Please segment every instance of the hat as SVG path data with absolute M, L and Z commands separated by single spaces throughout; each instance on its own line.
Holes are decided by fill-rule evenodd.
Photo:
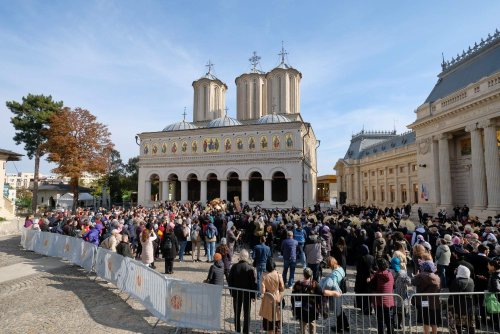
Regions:
M 391 268 L 398 272 L 400 271 L 400 262 L 401 262 L 399 258 L 398 257 L 394 257 L 391 259 L 390 268 Z
M 311 277 L 313 276 L 313 272 L 311 268 L 307 267 L 305 268 L 304 268 L 303 272 L 304 276 Z
M 451 235 L 447 234 L 445 234 L 443 238 L 444 241 L 449 244 L 450 242 L 451 244 L 452 239 Z
M 214 256 L 214 261 L 218 261 L 222 260 L 222 255 L 219 253 L 215 253 Z
M 457 272 L 456 277 L 459 278 L 470 278 L 470 270 L 466 267 L 462 265 L 459 265 L 457 269 Z
M 452 239 L 453 246 L 454 245 L 459 245 L 461 244 L 461 240 L 460 237 L 456 236 L 455 235 Z
M 220 242 L 221 242 L 222 245 L 226 245 L 227 243 L 227 239 L 225 238 L 221 238 Z
M 417 238 L 417 240 L 422 241 L 424 241 L 424 236 L 422 235 L 418 235 Z
M 436 271 L 436 267 L 434 263 L 431 261 L 427 260 L 420 263 L 420 269 L 425 272 L 433 273 Z

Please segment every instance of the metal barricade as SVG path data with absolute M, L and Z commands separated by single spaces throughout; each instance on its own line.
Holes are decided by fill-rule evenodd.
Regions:
M 500 333 L 500 313 L 488 313 L 485 306 L 485 297 L 490 294 L 486 292 L 464 292 L 460 293 L 448 292 L 428 294 L 413 294 L 410 299 L 411 304 L 408 324 L 407 327 L 407 333 L 431 333 L 435 331 L 442 333 L 459 334 L 465 333 L 472 334 L 487 334 Z M 499 294 L 495 297 L 499 300 Z
M 406 319 L 405 314 L 405 302 L 402 297 L 396 294 L 359 294 L 347 293 L 339 297 L 325 297 L 317 295 L 288 293 L 284 295 L 285 303 L 282 313 L 283 333 L 364 333 L 377 333 L 379 326 L 385 334 L 389 327 L 392 333 L 398 328 L 404 333 Z M 394 299 L 394 308 L 374 307 L 375 302 L 381 306 L 383 301 L 388 301 L 388 297 Z

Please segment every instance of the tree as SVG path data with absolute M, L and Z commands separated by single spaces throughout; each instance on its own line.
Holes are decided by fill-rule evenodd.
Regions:
M 57 102 L 53 101 L 51 96 L 37 95 L 28 94 L 28 96 L 22 98 L 22 103 L 14 101 L 7 101 L 6 105 L 14 115 L 10 120 L 16 131 L 15 135 L 13 139 L 18 145 L 24 143 L 24 148 L 29 159 L 35 159 L 33 191 L 33 199 L 31 204 L 32 212 L 36 214 L 37 206 L 39 174 L 40 158 L 46 153 L 42 147 L 47 141 L 46 130 L 49 125 L 49 120 L 52 115 L 61 109 L 63 105 L 62 101 Z
M 73 214 L 76 210 L 76 206 L 78 202 L 78 183 L 79 179 L 84 172 L 95 174 L 108 173 L 111 161 L 110 157 L 114 146 L 110 138 L 110 133 L 106 126 L 96 121 L 96 117 L 87 110 L 80 108 L 72 110 L 66 107 L 51 116 L 50 121 L 50 127 L 47 134 L 48 140 L 45 146 L 49 153 L 48 160 L 59 164 L 52 172 L 69 177 L 74 197 L 72 208 Z

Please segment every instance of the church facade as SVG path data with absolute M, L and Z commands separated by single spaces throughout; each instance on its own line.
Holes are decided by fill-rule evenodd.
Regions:
M 255 53 L 251 60 L 253 67 L 250 73 L 245 73 L 236 78 L 237 110 L 235 119 L 227 115 L 225 95 L 229 87 L 212 73 L 212 64 L 208 64 L 208 72 L 192 84 L 194 92 L 193 105 L 193 122 L 181 121 L 167 126 L 161 131 L 138 133 L 140 141 L 138 204 L 149 206 L 159 202 L 169 200 L 206 202 L 216 198 L 272 208 L 306 207 L 315 203 L 317 169 L 316 160 L 316 150 L 318 143 L 310 124 L 303 121 L 300 111 L 300 82 L 302 74 L 285 62 L 286 51 L 282 50 L 280 65 L 266 73 L 256 69 L 259 58 Z
M 344 194 L 345 202 L 363 205 L 398 206 L 407 203 L 418 204 L 426 213 L 435 214 L 442 209 L 452 212 L 453 207 L 466 205 L 470 207 L 470 214 L 483 218 L 500 213 L 500 35 L 498 31 L 448 62 L 442 62 L 442 71 L 438 76 L 438 80 L 428 97 L 416 111 L 416 120 L 408 126 L 412 132 L 400 135 L 393 133 L 361 133 L 354 136 L 345 157 L 337 162 L 335 167 L 339 181 L 340 192 Z

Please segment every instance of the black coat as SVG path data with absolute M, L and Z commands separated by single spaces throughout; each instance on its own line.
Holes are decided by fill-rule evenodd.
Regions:
M 231 268 L 228 279 L 228 286 L 230 287 L 251 290 L 257 290 L 256 274 L 255 270 L 248 262 L 244 261 L 239 261 L 238 263 L 234 264 Z M 234 298 L 237 295 L 235 290 L 231 290 L 231 294 Z M 245 292 L 245 298 L 247 295 Z
M 123 241 L 119 243 L 116 248 L 117 253 L 125 257 L 133 258 L 133 255 L 129 243 Z
M 450 306 L 454 306 L 453 307 L 455 314 L 464 315 L 468 314 L 473 312 L 473 302 L 472 295 L 462 294 L 464 295 L 451 295 L 448 302 Z M 461 292 L 465 293 L 474 291 L 474 282 L 472 279 L 460 278 L 456 278 L 452 283 L 449 290 L 451 292 Z
M 221 259 L 213 264 L 212 264 L 209 270 L 208 277 L 207 275 L 206 283 L 217 285 L 224 285 L 224 264 Z
M 175 259 L 178 253 L 179 249 L 179 244 L 176 237 L 175 236 L 172 232 L 168 233 L 165 233 L 161 243 L 160 248 L 164 258 L 169 259 Z M 171 239 L 172 243 L 172 248 L 168 251 L 167 252 L 164 248 L 165 241 L 167 238 Z

